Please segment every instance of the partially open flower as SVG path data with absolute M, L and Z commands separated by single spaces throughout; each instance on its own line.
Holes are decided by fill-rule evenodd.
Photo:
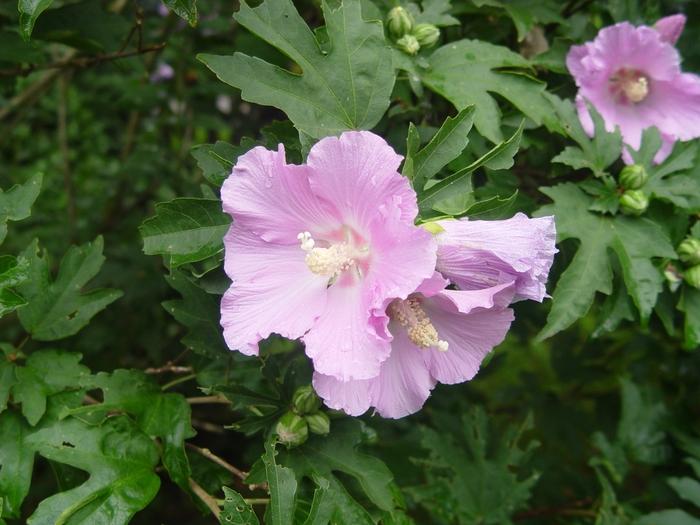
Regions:
M 673 45 L 682 31 L 685 19 L 681 14 L 658 20 L 654 27 L 636 26 L 624 22 L 602 29 L 594 40 L 583 45 L 572 47 L 567 57 L 567 66 L 574 78 L 579 89 L 576 101 L 582 126 L 592 136 L 594 127 L 586 105 L 587 100 L 601 114 L 609 131 L 619 126 L 625 143 L 635 149 L 640 147 L 642 132 L 648 127 L 657 127 L 662 134 L 663 144 L 654 161 L 660 162 L 669 154 L 676 140 L 686 141 L 700 136 L 700 76 L 681 72 L 679 54 Z M 628 164 L 633 161 L 625 149 L 622 157 Z

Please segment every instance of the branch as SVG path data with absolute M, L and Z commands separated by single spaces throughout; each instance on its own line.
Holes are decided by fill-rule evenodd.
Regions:
M 154 375 L 170 372 L 176 374 L 185 374 L 194 372 L 192 366 L 177 366 L 172 362 L 168 362 L 163 366 L 155 368 L 148 368 L 144 370 L 145 374 Z
M 217 464 L 236 476 L 241 480 L 244 481 L 248 474 L 247 473 L 228 463 L 228 462 L 212 453 L 209 449 L 197 447 L 197 446 L 190 443 L 186 443 L 187 447 L 213 462 Z
M 54 69 L 77 68 L 86 68 L 106 62 L 162 50 L 167 45 L 164 43 L 154 45 L 131 51 L 122 51 L 111 53 L 98 55 L 91 57 L 78 57 L 65 59 L 46 64 L 35 64 L 18 68 L 6 69 L 0 69 L 0 76 L 26 76 L 35 71 L 39 70 Z
M 196 483 L 193 479 L 189 478 L 189 484 L 191 489 L 210 510 L 214 516 L 218 519 L 220 515 L 220 510 L 216 499 L 206 492 L 200 485 Z

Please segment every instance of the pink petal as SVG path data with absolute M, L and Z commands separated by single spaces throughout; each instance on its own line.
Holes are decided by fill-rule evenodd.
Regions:
M 654 25 L 654 29 L 658 31 L 662 40 L 671 44 L 675 44 L 682 33 L 686 22 L 686 17 L 681 14 L 676 14 L 659 19 Z
M 284 147 L 280 144 L 277 153 L 257 146 L 239 158 L 231 174 L 223 184 L 221 192 L 224 210 L 230 214 L 243 227 L 255 233 L 267 241 L 279 242 L 298 245 L 297 235 L 301 232 L 308 231 L 315 235 L 331 230 L 337 229 L 340 225 L 331 208 L 316 197 L 309 186 L 307 166 L 286 165 Z
M 540 301 L 547 295 L 545 286 L 554 255 L 557 251 L 555 247 L 556 235 L 553 217 L 530 218 L 519 212 L 512 219 L 497 221 L 471 221 L 467 219 L 438 221 L 445 231 L 437 236 L 439 246 L 438 253 L 437 270 L 462 289 L 472 289 L 515 281 L 516 285 L 516 299 L 529 299 Z
M 396 336 L 392 344 L 392 352 L 388 359 L 382 363 L 379 376 L 364 380 L 353 380 L 344 382 L 334 377 L 314 374 L 313 384 L 317 393 L 330 408 L 341 410 L 352 416 L 362 415 L 369 407 L 375 407 L 380 415 L 387 418 L 400 418 L 419 411 L 423 406 L 435 384 L 435 380 L 430 375 L 423 360 L 422 351 L 410 342 L 401 327 L 394 327 Z
M 329 137 L 322 139 L 311 148 L 308 157 L 310 184 L 314 192 L 320 197 L 334 204 L 344 223 L 363 231 L 378 217 L 398 217 L 404 222 L 412 224 L 417 214 L 416 196 L 407 179 L 396 172 L 402 159 L 381 137 L 365 131 L 343 133 L 340 137 Z
M 430 375 L 423 358 L 424 352 L 415 346 L 408 338 L 405 330 L 399 327 L 392 327 L 392 332 L 395 336 L 390 357 L 382 364 L 381 371 L 378 378 L 374 380 L 376 384 L 373 390 L 373 404 L 381 416 L 387 418 L 400 418 L 419 411 L 426 401 L 435 385 L 435 381 Z
M 639 105 L 647 121 L 651 122 L 664 133 L 676 137 L 682 141 L 691 140 L 700 136 L 700 77 L 693 74 L 685 73 L 679 75 L 669 82 L 656 82 L 652 84 L 647 98 Z
M 491 307 L 502 301 L 496 297 L 507 289 L 495 287 L 489 290 L 471 291 L 452 291 L 449 301 L 454 304 L 454 295 L 459 294 L 465 297 L 456 301 L 470 307 L 464 313 L 457 311 L 445 301 L 440 299 L 442 294 L 424 301 L 423 306 L 441 338 L 449 343 L 449 348 L 445 353 L 435 349 L 426 349 L 423 354 L 424 360 L 432 376 L 441 383 L 453 384 L 470 380 L 476 375 L 483 360 L 493 348 L 502 342 L 514 318 L 512 310 Z M 474 307 L 481 303 L 483 307 Z
M 247 355 L 258 355 L 257 343 L 274 332 L 291 339 L 299 338 L 308 331 L 324 310 L 327 278 L 318 276 L 310 272 L 304 261 L 304 253 L 297 245 L 288 246 L 265 242 L 234 223 L 224 239 L 227 255 L 225 263 L 226 272 L 233 280 L 233 284 L 224 295 L 221 304 L 221 324 L 224 329 L 224 336 L 229 348 L 238 350 Z
M 353 416 L 357 416 L 361 415 L 369 409 L 372 403 L 372 395 L 376 378 L 363 380 L 352 380 L 343 382 L 334 377 L 321 374 L 315 372 L 313 376 L 313 386 L 317 394 L 323 399 L 325 404 L 330 408 L 343 411 L 347 414 Z
M 328 288 L 326 308 L 312 328 L 303 338 L 306 348 L 306 353 L 313 361 L 314 369 L 321 374 L 333 376 L 343 381 L 354 379 L 367 379 L 378 376 L 381 362 L 387 358 L 390 352 L 390 344 L 384 334 L 378 334 L 373 328 L 374 321 L 370 319 L 372 310 L 370 302 L 372 298 L 365 295 L 362 286 L 341 286 L 337 284 Z

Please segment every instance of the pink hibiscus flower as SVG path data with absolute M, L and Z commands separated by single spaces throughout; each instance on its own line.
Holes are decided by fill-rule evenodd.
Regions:
M 513 319 L 513 311 L 506 307 L 513 296 L 514 288 L 511 282 L 479 290 L 461 291 L 444 289 L 449 282 L 436 273 L 407 298 L 390 301 L 387 310 L 390 320 L 388 331 L 393 338 L 390 357 L 382 363 L 378 377 L 363 380 L 345 381 L 318 372 L 314 373 L 313 386 L 329 407 L 342 410 L 351 415 L 360 415 L 373 406 L 382 417 L 400 418 L 420 410 L 437 382 L 453 384 L 471 380 L 476 374 L 484 357 L 503 340 Z
M 386 302 L 395 298 L 404 299 L 435 271 L 436 243 L 431 234 L 413 225 L 417 212 L 416 197 L 407 180 L 396 171 L 402 160 L 383 139 L 369 132 L 347 132 L 338 137 L 324 138 L 311 148 L 306 165 L 287 165 L 283 145 L 276 152 L 257 147 L 241 156 L 222 188 L 223 209 L 233 216 L 233 223 L 225 238 L 225 270 L 233 282 L 221 302 L 221 321 L 228 346 L 250 356 L 258 353 L 258 342 L 274 332 L 291 339 L 302 338 L 317 372 L 343 380 L 368 379 L 377 376 L 382 362 L 388 358 L 391 350 Z
M 437 236 L 438 244 L 437 270 L 462 290 L 475 290 L 511 282 L 515 285 L 514 300 L 530 299 L 541 302 L 546 296 L 545 286 L 550 268 L 557 250 L 555 246 L 556 236 L 554 217 L 550 216 L 532 219 L 521 213 L 509 219 L 493 221 L 475 220 L 442 220 L 437 223 L 444 231 Z
M 593 41 L 570 49 L 567 58 L 567 66 L 579 89 L 576 100 L 581 123 L 588 134 L 593 135 L 594 127 L 586 105 L 588 100 L 602 116 L 610 132 L 618 125 L 625 143 L 636 150 L 640 147 L 643 129 L 657 127 L 662 134 L 663 144 L 654 161 L 660 162 L 668 156 L 676 140 L 687 141 L 700 136 L 700 76 L 681 72 L 679 52 L 673 46 L 683 30 L 686 18 L 681 14 L 660 19 L 653 27 L 632 25 L 624 22 L 602 29 Z M 622 158 L 628 163 L 633 162 L 625 149 Z

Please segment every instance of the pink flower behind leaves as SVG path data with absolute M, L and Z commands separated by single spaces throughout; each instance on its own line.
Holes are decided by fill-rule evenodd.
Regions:
M 360 415 L 373 406 L 382 417 L 400 418 L 420 410 L 437 382 L 453 384 L 471 380 L 476 374 L 484 357 L 503 340 L 513 319 L 513 311 L 506 307 L 513 295 L 512 282 L 480 290 L 462 291 L 444 289 L 448 282 L 436 273 L 405 300 L 398 299 L 391 302 L 387 309 L 390 319 L 388 330 L 393 338 L 390 357 L 382 363 L 379 375 L 374 378 L 356 381 L 344 381 L 316 372 L 313 380 L 314 388 L 329 407 L 342 410 L 351 415 Z
M 438 244 L 437 270 L 462 290 L 471 290 L 489 287 L 504 283 L 513 282 L 515 287 L 515 300 L 529 299 L 541 302 L 546 296 L 545 286 L 553 258 L 557 251 L 555 247 L 556 233 L 553 216 L 530 219 L 521 212 L 509 219 L 489 221 L 481 220 L 442 220 L 437 223 L 444 231 L 437 236 Z
M 291 339 L 301 338 L 317 372 L 343 380 L 368 379 L 378 375 L 381 363 L 389 357 L 390 349 L 385 304 L 390 299 L 405 298 L 434 272 L 436 257 L 436 243 L 430 234 L 412 224 L 417 214 L 416 197 L 407 180 L 396 171 L 402 159 L 380 137 L 368 132 L 348 132 L 338 137 L 326 137 L 312 147 L 305 165 L 287 165 L 283 146 L 276 152 L 258 147 L 241 156 L 222 188 L 223 209 L 233 216 L 233 223 L 225 238 L 225 269 L 233 283 L 222 299 L 221 320 L 227 345 L 248 355 L 258 354 L 258 342 L 274 332 Z
M 661 162 L 670 152 L 676 140 L 686 141 L 700 136 L 700 76 L 681 72 L 679 52 L 673 46 L 683 30 L 685 19 L 681 14 L 659 20 L 653 27 L 632 25 L 624 22 L 602 29 L 594 40 L 583 45 L 572 47 L 567 57 L 567 66 L 579 89 L 576 101 L 582 125 L 590 136 L 595 130 L 585 102 L 590 102 L 603 118 L 610 132 L 618 125 L 625 143 L 636 150 L 640 147 L 642 132 L 648 127 L 658 127 L 664 142 L 654 161 Z M 625 149 L 624 160 L 629 163 L 631 158 Z

